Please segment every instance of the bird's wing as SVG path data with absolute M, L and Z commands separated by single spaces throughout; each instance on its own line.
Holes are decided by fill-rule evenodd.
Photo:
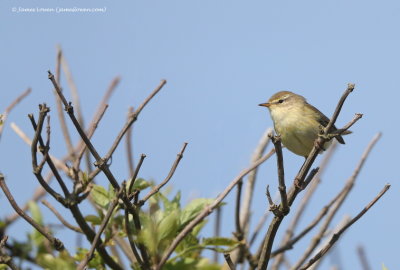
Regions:
M 317 112 L 321 117 L 318 119 L 316 120 L 324 127 L 326 127 L 328 124 L 330 120 L 328 117 L 323 114 L 323 113 L 313 106 L 309 104 L 313 110 Z M 336 136 L 335 137 L 339 143 L 344 144 L 345 144 L 345 142 L 342 136 L 340 135 Z M 335 125 L 333 125 L 331 129 L 332 131 L 336 131 L 337 129 Z

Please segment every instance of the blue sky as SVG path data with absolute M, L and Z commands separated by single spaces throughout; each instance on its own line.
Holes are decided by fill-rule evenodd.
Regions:
M 118 74 L 122 79 L 94 139 L 94 144 L 104 155 L 123 125 L 128 107 L 138 105 L 163 78 L 169 82 L 143 111 L 134 127 L 134 152 L 137 160 L 141 152 L 147 155 L 140 176 L 159 182 L 164 178 L 184 141 L 189 143 L 182 161 L 171 183 L 175 190 L 182 190 L 184 203 L 195 197 L 215 197 L 249 162 L 252 152 L 264 130 L 273 125 L 267 111 L 257 106 L 279 90 L 289 90 L 300 94 L 330 117 L 348 82 L 356 83 L 356 90 L 348 97 L 336 126 L 345 125 L 358 111 L 365 116 L 352 128 L 353 134 L 346 137 L 346 144 L 338 149 L 302 224 L 306 224 L 339 189 L 351 174 L 367 144 L 378 131 L 384 134 L 371 154 L 350 196 L 337 216 L 336 223 L 346 214 L 354 217 L 389 181 L 393 186 L 383 199 L 344 235 L 334 253 L 340 257 L 345 269 L 360 268 L 355 248 L 364 244 L 372 268 L 377 269 L 384 263 L 392 270 L 399 264 L 397 257 L 400 221 L 395 213 L 400 202 L 398 188 L 398 147 L 396 141 L 400 131 L 396 121 L 399 111 L 399 47 L 400 3 L 396 1 L 210 1 L 39 1 L 2 0 L 0 4 L 0 48 L 1 66 L 0 112 L 18 95 L 29 86 L 34 90 L 11 114 L 0 143 L 0 169 L 6 176 L 10 188 L 20 204 L 29 198 L 37 184 L 31 172 L 30 150 L 12 131 L 8 124 L 15 121 L 29 136 L 33 136 L 26 114 L 37 111 L 37 105 L 44 101 L 52 108 L 52 153 L 60 158 L 65 152 L 65 145 L 61 143 L 62 135 L 57 128 L 56 110 L 51 86 L 46 73 L 48 69 L 54 70 L 57 44 L 61 45 L 79 90 L 86 120 L 90 120 L 111 80 Z M 264 190 L 268 183 L 273 191 L 278 186 L 274 159 L 261 166 L 254 202 L 254 224 L 267 208 Z M 106 11 L 93 13 L 51 12 L 12 12 L 14 8 L 97 7 Z M 304 159 L 284 150 L 285 167 L 288 186 Z M 121 181 L 128 177 L 123 147 L 114 155 L 112 169 Z M 233 198 L 231 194 L 223 213 L 224 230 L 228 237 L 233 229 Z M 293 262 L 308 243 L 306 239 L 291 253 Z M 11 211 L 4 197 L 0 196 L 3 217 Z M 18 228 L 28 228 L 23 222 L 18 222 Z M 50 213 L 45 218 L 55 221 Z M 68 89 L 63 76 L 63 87 Z

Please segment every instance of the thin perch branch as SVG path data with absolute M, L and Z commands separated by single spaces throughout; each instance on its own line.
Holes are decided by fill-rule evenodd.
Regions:
M 221 194 L 217 196 L 213 203 L 205 207 L 205 209 L 199 214 L 187 225 L 182 230 L 176 237 L 163 255 L 159 263 L 155 268 L 155 270 L 160 270 L 166 262 L 179 243 L 184 239 L 186 235 L 192 231 L 194 227 L 205 219 L 209 215 L 213 212 L 213 211 L 235 186 L 241 179 L 269 158 L 275 153 L 275 149 L 272 149 L 270 152 L 255 162 L 249 167 L 241 172 L 225 189 Z
M 272 136 L 271 139 L 274 145 L 277 159 L 278 177 L 279 187 L 278 187 L 281 199 L 281 208 L 280 206 L 278 215 L 286 215 L 288 214 L 290 209 L 289 208 L 287 199 L 286 188 L 284 177 L 284 171 L 283 158 L 281 140 L 279 136 Z
M 172 177 L 179 163 L 183 156 L 183 154 L 188 143 L 185 142 L 173 165 L 172 166 L 169 173 L 163 182 L 162 182 L 151 190 L 143 199 L 138 202 L 139 207 L 140 206 L 144 205 L 144 204 L 148 199 L 159 191 Z
M 140 113 L 144 108 L 150 101 L 163 87 L 166 83 L 167 82 L 166 80 L 162 80 L 158 86 L 153 91 L 145 100 L 142 104 L 140 104 L 138 108 L 132 113 L 122 129 L 118 135 L 110 149 L 107 153 L 104 159 L 107 161 L 112 155 L 118 146 L 120 142 L 133 123 L 136 121 Z
M 31 90 L 31 88 L 29 88 L 26 90 L 21 94 L 7 107 L 2 115 L 0 115 L 0 140 L 5 124 L 5 123 L 9 114 L 13 108 L 23 100 L 26 96 L 30 94 Z
M 359 173 L 365 163 L 366 160 L 373 147 L 379 139 L 381 135 L 379 132 L 371 141 L 368 145 L 354 171 L 351 177 L 347 180 L 345 185 L 340 193 L 339 198 L 334 207 L 330 211 L 324 222 L 321 226 L 319 231 L 316 236 L 314 236 L 310 244 L 306 249 L 300 259 L 296 262 L 292 268 L 297 270 L 309 257 L 315 249 L 320 242 L 325 233 L 334 217 L 334 216 L 341 206 L 353 187 Z
M 83 231 L 78 227 L 71 224 L 63 218 L 63 216 L 50 204 L 47 200 L 43 199 L 41 202 L 51 211 L 54 213 L 54 214 L 60 221 L 63 225 L 72 230 L 79 233 L 83 233 Z
M 0 186 L 7 198 L 11 205 L 17 213 L 31 225 L 47 239 L 49 240 L 49 241 L 56 250 L 60 251 L 64 249 L 64 246 L 62 242 L 58 239 L 54 237 L 46 231 L 46 229 L 36 222 L 29 216 L 24 212 L 22 210 L 18 205 L 14 199 L 5 182 L 5 180 L 3 174 L 0 174 Z
M 96 234 L 89 251 L 86 255 L 84 260 L 78 265 L 77 269 L 79 270 L 83 270 L 85 267 L 93 257 L 94 252 L 99 243 L 100 237 L 102 233 L 106 227 L 110 219 L 115 208 L 118 204 L 119 197 L 120 197 L 123 191 L 123 189 L 121 189 L 111 203 L 107 212 Z
M 301 270 L 306 270 L 329 251 L 329 250 L 345 231 L 357 221 L 376 203 L 386 192 L 390 187 L 392 185 L 388 184 L 387 183 L 384 187 L 376 197 L 356 216 L 352 219 L 337 232 L 334 234 L 328 244 L 321 249 L 312 259 L 310 259 L 308 263 L 299 268 Z

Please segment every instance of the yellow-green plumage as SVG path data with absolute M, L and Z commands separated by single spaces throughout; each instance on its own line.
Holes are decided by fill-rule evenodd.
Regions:
M 287 149 L 300 156 L 307 157 L 314 145 L 314 143 L 320 132 L 320 130 L 328 124 L 329 120 L 326 116 L 313 106 L 307 103 L 304 97 L 288 91 L 282 91 L 275 94 L 269 99 L 267 103 L 259 104 L 269 108 L 272 120 L 273 120 L 276 133 L 280 135 L 282 143 L 286 146 Z M 344 144 L 343 138 L 339 135 L 335 137 L 340 143 Z M 324 145 L 324 150 L 331 144 L 331 140 Z M 336 127 L 332 127 L 332 131 L 336 131 Z

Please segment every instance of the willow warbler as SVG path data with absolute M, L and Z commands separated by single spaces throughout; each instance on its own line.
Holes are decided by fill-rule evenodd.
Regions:
M 289 91 L 276 92 L 266 103 L 259 104 L 259 106 L 263 106 L 268 108 L 272 119 L 274 123 L 274 127 L 276 132 L 281 138 L 282 143 L 287 149 L 296 154 L 306 158 L 312 149 L 315 141 L 323 128 L 329 123 L 329 119 L 321 112 L 316 108 L 308 103 L 304 97 Z M 338 135 L 334 137 L 339 143 L 343 144 L 345 143 L 341 135 Z M 327 141 L 322 148 L 326 149 L 330 145 L 332 141 Z M 334 125 L 329 132 L 334 133 L 337 129 Z M 342 135 L 351 133 L 350 131 L 346 131 Z

